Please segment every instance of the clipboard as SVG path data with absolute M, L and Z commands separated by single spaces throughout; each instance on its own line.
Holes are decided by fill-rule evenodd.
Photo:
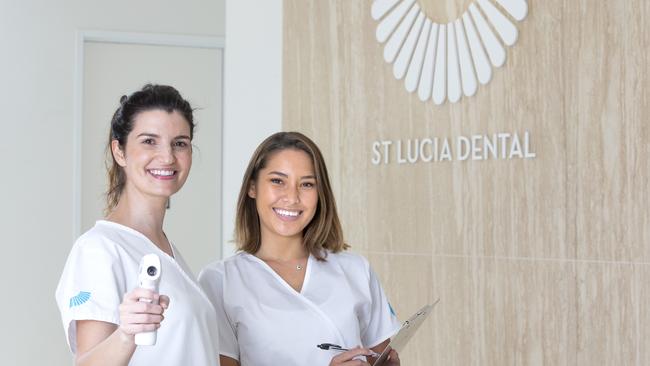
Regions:
M 423 322 L 430 314 L 435 306 L 439 303 L 440 299 L 438 299 L 432 304 L 425 305 L 406 321 L 403 324 L 396 334 L 391 339 L 389 343 L 384 350 L 373 364 L 373 366 L 383 366 L 391 350 L 394 349 L 399 353 L 402 351 L 408 342 L 414 335 Z

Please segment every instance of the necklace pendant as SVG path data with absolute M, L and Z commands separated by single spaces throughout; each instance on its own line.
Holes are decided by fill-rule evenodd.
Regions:
M 299 264 L 296 266 L 296 270 L 302 270 L 303 268 L 303 266 Z

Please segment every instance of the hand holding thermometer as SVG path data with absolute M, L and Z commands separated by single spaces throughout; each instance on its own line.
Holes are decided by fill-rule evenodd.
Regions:
M 139 270 L 139 287 L 151 290 L 157 293 L 159 290 L 159 284 L 161 273 L 161 265 L 160 258 L 155 254 L 146 254 L 141 260 Z M 157 338 L 157 331 L 154 331 L 139 333 L 135 335 L 135 345 L 155 345 Z M 142 298 L 138 301 L 158 304 L 158 300 L 153 300 Z
M 330 350 L 342 352 L 349 351 L 350 349 L 343 348 L 340 346 L 335 344 L 327 343 L 324 343 L 317 345 L 317 347 L 323 350 Z M 373 351 L 371 351 L 371 354 L 366 355 L 375 358 L 381 355 Z

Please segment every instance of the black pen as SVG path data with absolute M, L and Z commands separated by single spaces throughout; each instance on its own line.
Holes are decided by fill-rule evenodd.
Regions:
M 328 343 L 325 343 L 317 345 L 317 347 L 323 350 L 331 350 L 338 351 L 342 352 L 349 351 L 349 349 L 343 348 L 341 346 L 334 344 Z M 371 354 L 367 355 L 368 356 L 375 357 L 375 358 L 380 356 L 381 355 L 371 350 Z

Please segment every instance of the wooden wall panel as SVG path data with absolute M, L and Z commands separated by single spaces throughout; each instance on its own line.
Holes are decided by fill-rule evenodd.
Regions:
M 635 279 L 633 266 L 615 263 L 605 264 L 579 263 L 577 267 L 578 276 L 577 329 L 577 359 L 579 365 L 642 365 L 638 350 L 647 347 L 648 339 L 639 337 L 641 327 L 647 328 L 648 324 L 639 323 L 639 314 L 647 311 L 647 304 L 639 302 L 639 285 Z
M 492 80 L 473 96 L 439 106 L 408 93 L 383 58 L 383 47 L 375 38 L 376 21 L 370 17 L 371 1 L 285 0 L 284 7 L 283 129 L 304 131 L 320 145 L 327 160 L 348 242 L 376 267 L 397 310 L 405 317 L 415 306 L 413 299 L 442 297 L 440 306 L 410 355 L 405 356 L 410 365 L 448 364 L 505 365 L 646 365 L 648 358 L 645 348 L 650 317 L 643 309 L 649 295 L 641 274 L 650 272 L 650 129 L 646 120 L 650 112 L 649 93 L 650 1 L 595 2 L 584 0 L 528 1 L 528 17 L 516 24 L 520 34 L 516 45 L 507 49 L 506 65 L 493 70 Z M 529 131 L 536 159 L 438 162 L 431 163 L 372 165 L 371 145 L 374 141 L 422 138 Z M 462 0 L 422 0 L 437 6 L 467 6 Z M 420 283 L 423 288 L 400 288 L 400 283 Z
M 432 360 L 423 360 L 403 365 L 470 365 L 487 364 L 489 360 L 498 358 L 502 353 L 498 351 L 505 347 L 504 329 L 499 329 L 494 321 L 494 304 L 496 264 L 494 259 L 475 257 L 433 257 L 433 291 L 441 300 L 431 317 L 423 326 L 434 334 L 429 339 L 419 340 L 432 349 Z M 400 358 L 407 358 L 411 356 L 406 354 Z M 427 336 L 426 332 L 416 337 Z
M 567 44 L 565 95 L 568 119 L 575 125 L 570 135 L 576 152 L 572 157 L 575 169 L 577 210 L 576 215 L 578 257 L 584 259 L 638 261 L 650 262 L 650 199 L 649 195 L 650 155 L 648 116 L 650 111 L 649 76 L 650 64 L 649 53 L 650 2 L 642 1 L 606 2 L 597 4 L 587 1 L 566 2 L 569 14 L 585 14 L 580 22 L 568 22 L 565 40 Z
M 647 311 L 647 306 L 650 302 L 650 281 L 647 280 L 650 278 L 650 266 L 639 264 L 634 266 L 635 271 L 635 290 L 638 291 L 638 300 L 636 300 L 639 305 L 637 308 L 638 312 L 635 316 L 635 320 L 638 325 L 637 329 L 639 332 L 636 352 L 638 365 L 650 365 L 650 347 L 647 347 L 647 340 L 650 339 L 650 315 L 650 311 Z
M 521 260 L 504 260 L 498 259 L 496 267 L 494 305 L 487 313 L 485 327 L 494 328 L 495 332 L 502 341 L 499 346 L 490 350 L 492 357 L 485 361 L 478 364 L 501 365 L 576 365 L 576 310 L 577 306 L 575 282 L 576 271 L 573 263 L 565 261 Z

